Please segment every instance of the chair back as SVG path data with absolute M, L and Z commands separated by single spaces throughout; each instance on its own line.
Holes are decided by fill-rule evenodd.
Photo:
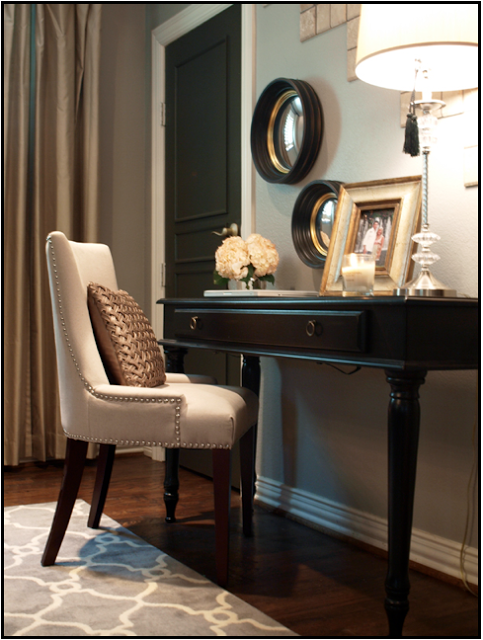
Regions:
M 89 390 L 92 386 L 108 383 L 108 379 L 97 347 L 88 310 L 87 297 L 87 287 L 90 282 L 95 282 L 117 290 L 117 282 L 114 265 L 109 247 L 102 244 L 71 242 L 62 232 L 54 231 L 47 237 L 46 252 L 54 327 L 62 426 L 67 435 L 83 434 L 82 426 L 88 424 L 88 402 Z

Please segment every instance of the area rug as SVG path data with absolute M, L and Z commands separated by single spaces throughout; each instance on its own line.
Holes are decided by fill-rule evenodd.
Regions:
M 130 636 L 145 637 L 209 637 L 214 636 L 233 637 L 298 636 L 262 613 L 142 540 L 105 515 L 102 519 L 100 530 L 87 529 L 88 504 L 78 500 L 55 565 L 50 567 L 41 567 L 40 560 L 55 510 L 55 503 L 10 507 L 4 510 L 4 637 L 76 637 L 93 636 L 116 637 Z

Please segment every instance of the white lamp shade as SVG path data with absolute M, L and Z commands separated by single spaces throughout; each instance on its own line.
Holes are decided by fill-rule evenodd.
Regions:
M 361 6 L 358 46 L 356 61 L 356 76 L 369 84 L 401 91 L 410 91 L 414 88 L 416 60 L 421 60 L 421 70 L 429 70 L 431 90 L 436 91 L 448 91 L 478 87 L 479 69 L 478 30 L 479 19 L 477 3 L 392 3 L 388 4 L 370 3 Z

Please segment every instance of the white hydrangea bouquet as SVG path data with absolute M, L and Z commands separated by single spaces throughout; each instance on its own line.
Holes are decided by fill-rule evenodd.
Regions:
M 273 284 L 275 280 L 274 275 L 279 262 L 279 256 L 275 246 L 271 241 L 258 234 L 251 234 L 245 242 L 240 236 L 231 236 L 225 239 L 215 252 L 216 265 L 214 275 L 214 284 L 222 286 L 226 286 L 230 280 L 245 282 L 248 288 L 256 287 L 259 281 L 269 282 Z

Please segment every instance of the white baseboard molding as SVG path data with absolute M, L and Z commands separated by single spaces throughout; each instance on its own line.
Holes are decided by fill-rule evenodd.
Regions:
M 164 447 L 154 446 L 150 447 L 144 447 L 143 451 L 145 455 L 155 461 L 165 461 L 165 451 Z
M 143 452 L 143 448 L 139 447 L 128 447 L 124 448 L 120 446 L 116 447 L 116 455 L 121 455 L 128 454 L 139 453 Z
M 258 476 L 256 498 L 258 502 L 269 507 L 279 509 L 290 517 L 310 527 L 352 538 L 377 548 L 387 550 L 387 520 L 375 516 L 320 497 L 314 494 L 286 486 L 273 480 Z M 456 542 L 413 528 L 410 559 L 424 566 L 461 580 L 460 563 L 461 545 Z M 465 577 L 470 584 L 478 585 L 478 548 L 468 547 L 465 553 Z

